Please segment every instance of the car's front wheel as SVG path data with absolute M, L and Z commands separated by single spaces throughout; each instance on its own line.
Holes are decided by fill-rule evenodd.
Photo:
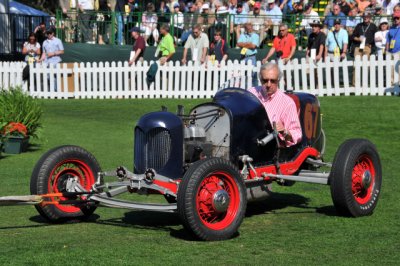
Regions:
M 211 159 L 200 160 L 190 167 L 184 176 L 179 186 L 178 197 L 178 211 L 185 227 L 191 231 L 198 237 L 203 240 L 223 240 L 231 238 L 237 231 L 244 217 L 246 208 L 246 193 L 244 181 L 236 168 L 229 162 L 220 158 L 209 158 Z

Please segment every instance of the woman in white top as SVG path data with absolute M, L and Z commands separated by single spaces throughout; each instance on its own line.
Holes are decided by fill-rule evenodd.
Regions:
M 159 33 L 157 27 L 158 18 L 156 13 L 154 13 L 155 7 L 153 3 L 148 3 L 145 11 L 142 16 L 142 25 L 141 29 L 145 32 L 144 40 L 145 38 L 146 45 L 148 45 L 147 41 L 151 34 L 153 36 L 154 40 L 154 46 L 157 46 L 159 35 Z
M 377 56 L 382 55 L 385 53 L 386 40 L 386 36 L 388 32 L 388 21 L 386 17 L 380 19 L 379 29 L 380 30 L 376 32 L 374 38 L 375 39 L 376 53 Z
M 40 57 L 41 53 L 41 47 L 39 43 L 37 42 L 36 37 L 34 33 L 30 33 L 29 38 L 28 36 L 28 41 L 23 44 L 22 53 L 23 55 L 27 55 L 25 57 L 25 62 L 28 62 L 26 63 L 31 64 L 38 61 Z

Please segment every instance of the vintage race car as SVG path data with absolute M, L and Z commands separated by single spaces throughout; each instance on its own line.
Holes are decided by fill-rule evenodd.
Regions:
M 332 163 L 324 162 L 325 136 L 321 126 L 321 118 L 319 102 L 315 96 L 304 93 L 287 93 L 297 105 L 303 136 L 301 143 L 289 148 L 281 147 L 274 124 L 269 121 L 265 109 L 256 97 L 245 89 L 230 87 L 218 91 L 212 101 L 198 105 L 185 116 L 183 107 L 179 106 L 177 114 L 163 110 L 146 114 L 141 117 L 134 130 L 134 166 L 131 172 L 125 166 L 109 171 L 102 171 L 95 157 L 83 148 L 76 146 L 63 146 L 52 149 L 43 155 L 34 168 L 31 179 L 31 193 L 43 199 L 36 206 L 39 213 L 51 222 L 59 222 L 73 218 L 90 216 L 98 206 L 103 206 L 177 213 L 187 229 L 203 240 L 222 240 L 230 238 L 236 233 L 245 215 L 247 202 L 264 200 L 271 192 L 271 184 L 292 185 L 296 181 L 330 185 L 333 203 L 339 215 L 359 217 L 371 214 L 376 206 L 381 189 L 382 173 L 379 155 L 374 145 L 366 139 L 351 139 L 344 142 L 339 148 Z M 141 203 L 121 199 L 116 196 L 126 192 L 143 194 L 156 193 L 163 194 L 166 200 L 165 204 Z M 114 176 L 117 181 L 105 183 L 104 178 Z

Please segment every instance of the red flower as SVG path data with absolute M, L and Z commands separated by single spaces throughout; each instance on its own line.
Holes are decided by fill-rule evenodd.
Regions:
M 17 136 L 21 135 L 25 137 L 26 137 L 28 132 L 26 127 L 24 124 L 16 122 L 11 122 L 5 126 L 3 132 L 1 133 L 5 136 L 10 135 Z

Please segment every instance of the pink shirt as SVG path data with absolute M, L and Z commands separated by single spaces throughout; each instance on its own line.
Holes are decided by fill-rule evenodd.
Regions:
M 263 87 L 254 87 L 248 90 L 252 93 L 258 98 L 265 108 L 269 119 L 271 123 L 280 121 L 292 137 L 292 141 L 286 141 L 286 146 L 288 147 L 296 144 L 301 141 L 302 135 L 302 131 L 296 106 L 295 102 L 288 96 L 284 93 L 278 89 L 275 93 L 270 96 L 264 92 Z M 285 139 L 280 133 L 280 137 L 283 141 Z

